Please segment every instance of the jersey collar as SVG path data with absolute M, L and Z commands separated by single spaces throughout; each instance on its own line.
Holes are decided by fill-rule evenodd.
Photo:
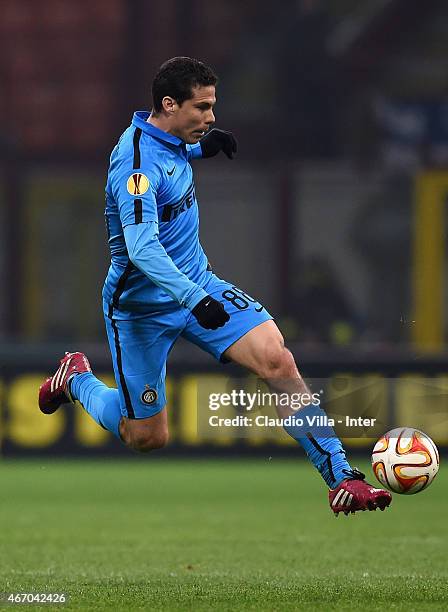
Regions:
M 146 121 L 151 114 L 147 111 L 136 111 L 133 116 L 132 124 L 136 127 L 140 128 L 146 133 L 162 141 L 179 146 L 180 145 L 184 144 L 184 141 L 179 138 L 160 129 Z

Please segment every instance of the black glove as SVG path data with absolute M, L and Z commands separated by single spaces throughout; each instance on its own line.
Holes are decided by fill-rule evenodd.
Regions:
M 226 311 L 222 303 L 216 300 L 210 296 L 206 296 L 192 309 L 192 313 L 196 318 L 201 326 L 206 329 L 216 330 L 218 327 L 222 327 L 230 318 L 229 314 Z
M 202 157 L 207 158 L 215 156 L 221 149 L 229 159 L 233 159 L 234 155 L 237 151 L 237 142 L 231 132 L 221 130 L 214 128 L 207 133 L 200 141 L 202 152 Z

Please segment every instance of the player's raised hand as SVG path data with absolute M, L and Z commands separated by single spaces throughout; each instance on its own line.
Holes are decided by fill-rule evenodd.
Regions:
M 230 318 L 229 314 L 226 311 L 222 303 L 216 300 L 210 296 L 206 296 L 192 309 L 192 313 L 196 318 L 201 326 L 206 329 L 216 330 L 219 327 L 223 327 Z
M 205 158 L 213 157 L 222 150 L 229 159 L 233 159 L 237 151 L 237 141 L 231 132 L 214 128 L 207 133 L 200 141 L 202 152 L 202 157 Z

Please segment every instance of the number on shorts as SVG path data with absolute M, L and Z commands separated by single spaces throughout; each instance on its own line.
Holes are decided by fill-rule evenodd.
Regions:
M 238 310 L 244 310 L 248 308 L 249 302 L 257 304 L 257 301 L 249 295 L 237 287 L 233 286 L 232 285 L 232 289 L 225 290 L 222 294 L 222 297 L 234 305 Z M 258 313 L 264 308 L 261 306 L 255 309 Z

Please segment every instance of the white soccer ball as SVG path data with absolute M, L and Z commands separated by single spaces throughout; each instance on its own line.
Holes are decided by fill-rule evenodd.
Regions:
M 374 473 L 381 484 L 393 492 L 403 494 L 414 494 L 428 487 L 435 477 L 439 468 L 439 452 L 431 438 L 424 433 L 416 429 L 408 427 L 401 427 L 390 430 L 381 437 L 374 446 L 371 459 Z

